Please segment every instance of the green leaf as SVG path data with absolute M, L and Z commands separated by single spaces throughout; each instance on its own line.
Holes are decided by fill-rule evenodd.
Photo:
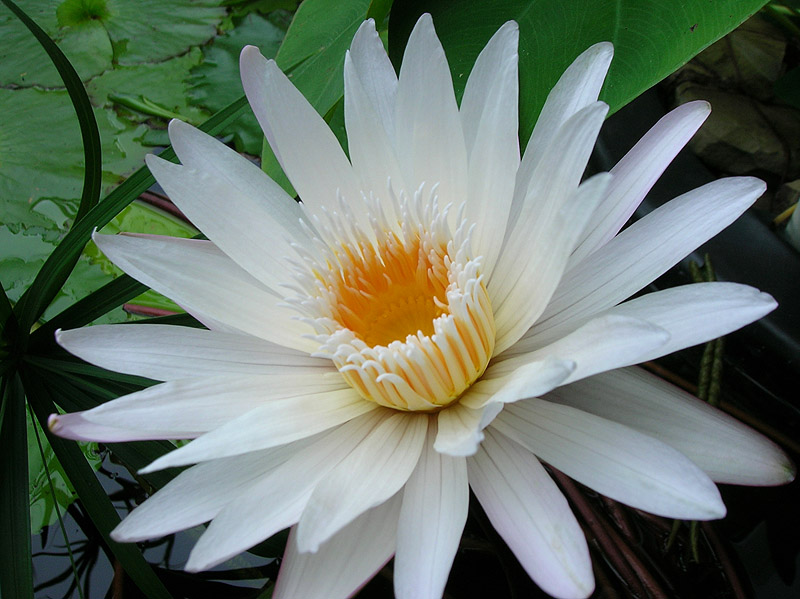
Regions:
M 343 74 L 344 56 L 356 31 L 366 17 L 371 4 L 370 0 L 306 0 L 299 7 L 276 57 L 276 62 L 320 114 L 325 115 L 343 94 Z
M 25 398 L 21 382 L 17 374 L 13 373 L 0 382 L 0 393 L 3 409 L 3 417 L 0 426 L 0 481 L 0 528 L 3 532 L 3 549 L 0 553 L 0 596 L 12 598 L 24 598 L 33 596 L 30 531 L 30 514 L 28 494 L 28 478 Z
M 6 357 L 5 351 L 7 351 L 6 343 L 10 343 L 9 330 L 12 326 L 10 319 L 14 318 L 13 309 L 3 284 L 0 280 L 0 361 Z
M 14 234 L 6 227 L 0 227 L 0 267 L 9 298 L 13 301 L 17 301 L 35 278 L 37 273 L 57 246 L 38 235 L 23 231 Z M 112 275 L 103 271 L 99 265 L 93 265 L 88 257 L 84 256 L 78 261 L 73 273 L 60 289 L 44 314 L 44 318 L 51 317 L 96 289 L 103 286 L 112 279 Z M 121 310 L 109 316 L 109 321 L 114 319 L 118 321 L 126 319 L 125 314 Z
M 391 59 L 398 67 L 410 32 L 420 14 L 430 11 L 438 34 L 446 51 L 458 96 L 462 93 L 467 77 L 478 54 L 494 32 L 506 21 L 515 19 L 520 25 L 520 139 L 526 141 L 549 91 L 569 64 L 583 51 L 595 42 L 612 41 L 615 47 L 615 56 L 601 97 L 614 112 L 674 71 L 703 49 L 736 27 L 765 4 L 765 0 L 629 0 L 538 0 L 511 0 L 500 3 L 489 3 L 482 0 L 413 0 L 394 4 L 389 23 L 389 46 Z
M 65 55 L 51 38 L 11 0 L 1 0 L 25 25 L 47 53 L 62 79 L 77 117 L 82 139 L 84 158 L 84 180 L 81 201 L 76 218 L 80 219 L 98 202 L 100 193 L 102 164 L 99 132 L 90 101 L 79 76 Z
M 147 290 L 147 287 L 127 275 L 122 275 L 108 283 L 90 295 L 84 297 L 64 310 L 31 334 L 30 349 L 37 349 L 43 345 L 54 343 L 54 333 L 60 328 L 69 329 L 84 326 Z
M 120 562 L 126 573 L 146 596 L 158 599 L 168 599 L 172 597 L 160 581 L 135 544 L 121 544 L 112 540 L 108 534 L 119 523 L 120 519 L 116 511 L 76 443 L 64 440 L 49 434 L 48 439 L 58 459 L 80 498 L 81 503 L 103 538 Z M 41 373 L 25 371 L 23 381 L 30 404 L 40 424 L 45 429 L 48 416 L 55 411 L 53 392 L 55 388 L 47 385 Z

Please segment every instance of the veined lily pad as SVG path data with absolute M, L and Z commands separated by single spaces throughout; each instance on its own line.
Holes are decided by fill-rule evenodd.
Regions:
M 115 64 L 128 65 L 149 62 L 160 62 L 183 53 L 192 46 L 204 43 L 215 35 L 217 26 L 226 13 L 219 0 L 176 0 L 166 3 L 154 0 L 27 0 L 22 7 L 59 45 L 83 80 L 87 80 L 111 68 Z M 0 85 L 63 87 L 62 80 L 38 43 L 23 24 L 3 6 L 0 16 Z

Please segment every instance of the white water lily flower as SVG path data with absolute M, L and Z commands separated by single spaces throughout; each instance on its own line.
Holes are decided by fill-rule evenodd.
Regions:
M 713 481 L 766 486 L 790 481 L 794 467 L 775 445 L 737 422 L 645 372 L 625 367 L 723 335 L 761 317 L 776 306 L 771 296 L 732 282 L 688 285 L 623 302 L 731 222 L 763 192 L 764 184 L 753 178 L 723 179 L 683 195 L 617 234 L 648 189 L 709 113 L 707 103 L 691 102 L 666 115 L 609 174 L 580 180 L 608 107 L 596 100 L 613 54 L 610 43 L 594 45 L 574 61 L 550 94 L 521 161 L 518 147 L 517 24 L 506 23 L 477 58 L 459 108 L 442 48 L 427 14 L 416 23 L 397 78 L 370 20 L 359 29 L 344 60 L 345 110 L 349 160 L 326 124 L 277 67 L 250 46 L 241 55 L 242 80 L 251 105 L 302 203 L 297 203 L 256 166 L 184 122 L 172 121 L 169 133 L 181 166 L 150 156 L 147 165 L 179 208 L 205 233 L 209 241 L 149 236 L 94 236 L 99 247 L 125 272 L 178 302 L 209 330 L 159 325 L 96 326 L 57 334 L 59 342 L 72 353 L 105 368 L 167 382 L 80 413 L 51 417 L 51 430 L 64 437 L 108 441 L 166 438 L 195 439 L 152 463 L 145 471 L 194 464 L 134 511 L 111 535 L 118 541 L 137 542 L 212 521 L 191 553 L 186 569 L 208 569 L 287 527 L 292 527 L 274 597 L 344 597 L 354 592 L 394 555 L 394 587 L 398 597 L 441 597 L 467 516 L 469 487 L 533 580 L 556 597 L 588 597 L 594 584 L 587 544 L 577 520 L 540 461 L 627 505 L 667 517 L 698 520 L 720 518 L 726 511 Z

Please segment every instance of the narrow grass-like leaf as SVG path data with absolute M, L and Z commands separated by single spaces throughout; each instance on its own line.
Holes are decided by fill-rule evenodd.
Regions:
M 2 379 L 0 391 L 4 410 L 0 433 L 0 518 L 4 548 L 0 551 L 0 596 L 11 598 L 33 597 L 30 527 L 30 511 L 25 406 L 25 396 L 19 376 L 14 373 Z
M 66 441 L 48 433 L 48 439 L 58 459 L 77 493 L 84 508 L 105 541 L 119 561 L 126 573 L 146 596 L 155 599 L 169 599 L 171 596 L 144 558 L 136 545 L 117 543 L 110 538 L 109 533 L 119 523 L 120 519 L 115 509 L 77 445 L 71 441 Z M 42 428 L 47 431 L 47 417 L 56 410 L 52 388 L 46 383 L 47 379 L 42 373 L 25 369 L 23 373 L 23 383 L 31 406 Z M 23 597 L 24 595 L 10 595 Z
M 91 294 L 83 298 L 53 318 L 31 334 L 31 348 L 36 348 L 53 343 L 55 331 L 59 329 L 68 329 L 82 327 L 147 290 L 149 288 L 127 275 L 121 275 Z
M 75 221 L 81 220 L 99 201 L 101 187 L 102 161 L 99 131 L 88 95 L 79 76 L 67 58 L 51 38 L 22 10 L 11 0 L 1 0 L 31 32 L 47 53 L 62 79 L 76 113 L 80 128 L 84 152 L 84 179 L 81 199 Z M 74 253 L 66 260 L 60 262 L 58 269 L 45 275 L 40 271 L 31 286 L 20 300 L 17 312 L 21 326 L 20 331 L 24 334 L 41 315 L 63 285 L 74 267 L 79 257 L 79 253 Z
M 0 284 L 0 335 L 5 329 L 6 323 L 13 313 L 13 308 L 2 284 Z
M 9 299 L 0 281 L 0 377 L 5 377 L 15 366 L 17 358 L 16 354 L 18 342 L 18 326 L 16 317 Z M 5 403 L 0 409 L 0 427 L 2 424 L 2 416 Z
M 54 500 L 53 505 L 57 518 L 58 523 L 66 546 L 66 550 L 72 570 L 76 588 L 79 594 L 79 599 L 84 599 L 84 594 L 81 586 L 79 583 L 79 574 L 64 524 L 60 505 L 58 500 Z M 51 472 L 48 466 L 48 460 L 46 456 L 40 433 L 40 427 L 34 426 L 32 428 L 36 438 L 38 450 L 41 458 L 41 463 L 46 475 L 50 495 L 55 499 L 57 495 Z M 35 422 L 35 416 L 30 406 L 28 406 L 28 411 L 32 422 Z
M 142 377 L 120 373 L 103 369 L 75 358 L 62 349 L 52 357 L 29 356 L 24 360 L 33 366 L 47 370 L 55 375 L 70 374 L 97 379 L 103 381 L 111 381 L 131 386 L 131 391 L 153 385 L 154 381 Z

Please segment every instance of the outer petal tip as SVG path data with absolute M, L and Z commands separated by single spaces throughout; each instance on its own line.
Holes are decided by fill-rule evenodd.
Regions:
M 243 47 L 243 48 L 240 54 L 241 59 L 247 58 L 251 58 L 255 55 L 261 55 L 260 51 L 257 46 L 251 45 L 247 45 Z
M 47 425 L 50 432 L 54 434 L 58 434 L 58 431 L 60 427 L 59 415 L 54 413 L 49 415 L 48 418 Z
M 126 531 L 126 529 L 131 528 L 126 524 L 127 520 L 126 518 L 112 530 L 109 535 L 114 541 L 121 543 L 137 542 L 140 539 L 129 533 L 132 531 Z
M 375 22 L 373 18 L 368 18 L 360 25 L 356 33 L 355 37 L 361 34 L 367 33 L 371 34 L 376 32 Z
M 772 311 L 777 308 L 779 304 L 772 295 L 766 292 L 761 291 L 757 291 L 757 297 L 764 305 L 768 309 L 767 313 Z

